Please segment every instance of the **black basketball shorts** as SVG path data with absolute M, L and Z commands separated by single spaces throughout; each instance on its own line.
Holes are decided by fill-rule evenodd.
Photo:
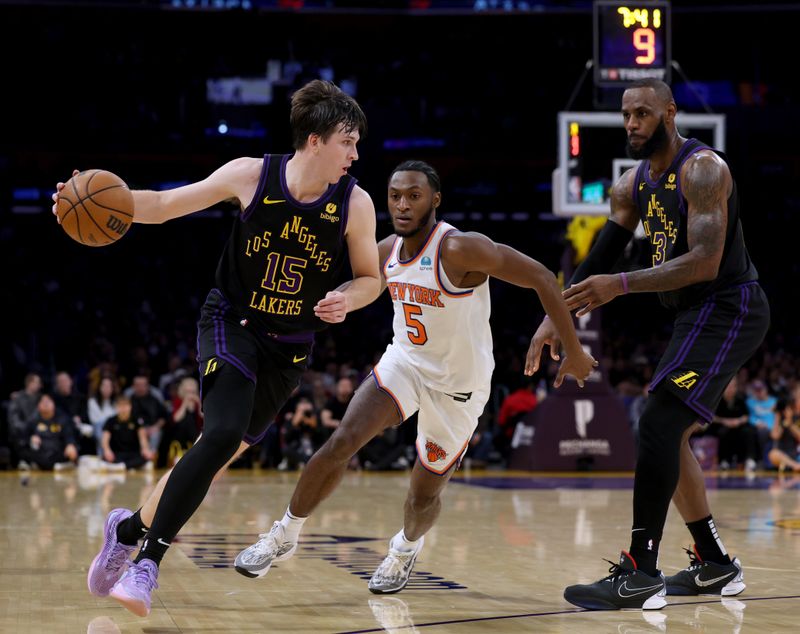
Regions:
M 313 333 L 284 336 L 259 333 L 233 313 L 229 304 L 221 297 L 211 297 L 220 291 L 211 292 L 201 311 L 201 317 L 198 323 L 198 357 L 202 399 L 214 388 L 214 379 L 217 372 L 226 364 L 233 366 L 247 379 L 255 383 L 255 391 L 250 422 L 243 440 L 252 445 L 258 443 L 263 437 L 267 429 L 299 383 L 300 379 L 308 364 L 313 342 Z
M 758 282 L 754 281 L 719 291 L 698 304 L 679 313 L 675 321 L 673 334 L 666 351 L 659 363 L 649 388 L 651 392 L 661 385 L 695 411 L 703 422 L 710 423 L 726 386 L 762 343 L 769 326 L 770 312 L 767 297 Z

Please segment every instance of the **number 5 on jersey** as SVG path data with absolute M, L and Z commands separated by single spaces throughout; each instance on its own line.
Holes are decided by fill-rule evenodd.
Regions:
M 418 305 L 403 303 L 402 305 L 404 310 L 405 320 L 408 330 L 407 334 L 410 341 L 415 345 L 423 345 L 427 342 L 428 336 L 425 327 L 418 318 L 422 313 L 422 308 Z

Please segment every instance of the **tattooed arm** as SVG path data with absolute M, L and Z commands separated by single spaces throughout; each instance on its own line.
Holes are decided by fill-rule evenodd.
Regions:
M 626 273 L 627 290 L 621 275 L 594 275 L 564 291 L 569 310 L 576 310 L 579 317 L 608 302 L 624 292 L 644 292 L 676 290 L 700 282 L 714 279 L 717 275 L 723 251 L 727 226 L 727 202 L 732 186 L 732 178 L 727 165 L 717 154 L 708 150 L 702 150 L 685 162 L 682 169 L 681 178 L 683 193 L 688 203 L 687 220 L 687 232 L 688 252 L 656 267 Z
M 727 226 L 727 202 L 732 186 L 732 179 L 728 166 L 721 157 L 709 150 L 703 150 L 691 157 L 683 166 L 681 176 L 683 193 L 688 203 L 687 220 L 687 230 L 688 252 L 656 267 L 628 273 L 629 290 L 633 292 L 666 291 L 682 288 L 698 282 L 713 280 L 717 275 L 723 252 Z

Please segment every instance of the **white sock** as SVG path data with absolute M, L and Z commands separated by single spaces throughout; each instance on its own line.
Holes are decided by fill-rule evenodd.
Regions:
M 280 522 L 284 529 L 286 541 L 296 543 L 298 540 L 300 532 L 307 517 L 295 517 L 287 506 L 287 510 L 283 518 Z
M 407 539 L 404 533 L 404 530 L 402 530 L 394 536 L 391 541 L 391 547 L 396 550 L 403 552 L 412 552 L 417 550 L 420 540 L 411 541 Z

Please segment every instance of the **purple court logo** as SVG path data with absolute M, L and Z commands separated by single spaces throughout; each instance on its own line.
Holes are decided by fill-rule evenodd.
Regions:
M 365 537 L 324 534 L 308 534 L 302 536 L 295 559 L 320 559 L 361 578 L 365 582 L 369 580 L 386 555 L 385 547 L 389 540 L 389 536 L 377 537 Z M 174 541 L 189 558 L 200 568 L 232 568 L 234 559 L 240 550 L 252 544 L 255 534 L 191 534 L 178 536 Z M 448 580 L 432 572 L 414 569 L 405 590 L 458 590 L 468 588 L 454 581 Z M 277 564 L 272 567 L 276 568 L 284 564 Z

